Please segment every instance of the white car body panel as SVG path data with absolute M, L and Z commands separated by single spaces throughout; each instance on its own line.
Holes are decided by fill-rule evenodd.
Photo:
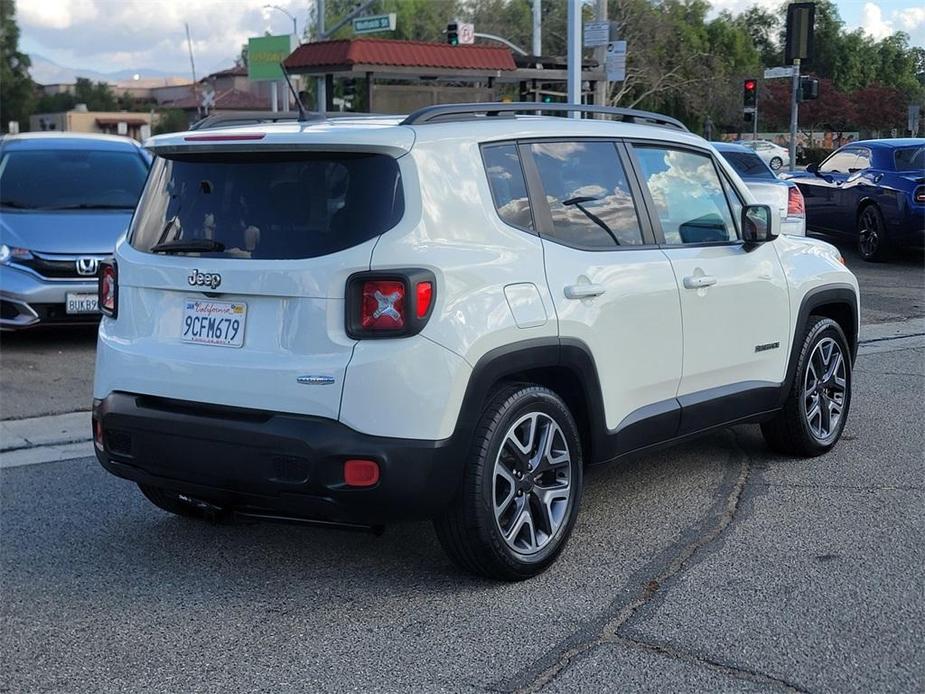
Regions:
M 283 124 L 210 131 L 211 140 L 189 140 L 187 135 L 160 136 L 149 142 L 155 151 L 278 148 L 388 152 L 399 159 L 405 194 L 405 215 L 396 227 L 378 237 L 335 254 L 303 260 L 262 260 L 153 255 L 120 243 L 115 252 L 119 275 L 119 318 L 104 318 L 100 328 L 94 398 L 120 391 L 337 419 L 361 434 L 437 441 L 452 435 L 472 371 L 490 351 L 537 338 L 578 340 L 589 346 L 600 374 L 607 427 L 612 430 L 636 410 L 674 397 L 744 381 L 783 381 L 795 319 L 803 295 L 828 283 L 858 288 L 828 243 L 783 237 L 747 253 L 741 246 L 653 248 L 590 253 L 569 248 L 505 224 L 496 214 L 479 144 L 531 137 L 620 137 L 680 143 L 712 151 L 697 135 L 636 124 L 550 118 L 489 119 L 408 127 L 385 118 L 315 124 Z M 422 332 L 415 337 L 356 341 L 345 335 L 345 280 L 356 271 L 423 267 L 437 277 L 433 312 Z M 183 343 L 178 338 L 183 298 L 205 295 L 185 281 L 192 269 L 222 273 L 221 300 L 249 304 L 244 346 L 240 350 Z M 605 285 L 606 293 L 593 299 L 566 299 L 563 287 L 584 282 Z M 682 289 L 683 277 L 699 272 L 716 276 L 716 286 L 696 290 Z M 213 137 L 244 132 L 266 133 L 259 141 L 223 145 Z M 721 157 L 715 155 L 746 203 L 757 199 Z M 333 385 L 303 385 L 298 376 L 332 376 Z M 756 353 L 754 347 L 775 342 L 781 347 Z M 779 231 L 782 220 L 774 214 L 773 227 Z

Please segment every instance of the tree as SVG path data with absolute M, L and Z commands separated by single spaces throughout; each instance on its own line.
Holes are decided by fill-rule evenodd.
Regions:
M 98 82 L 94 84 L 90 79 L 78 77 L 75 86 L 74 93 L 77 103 L 85 103 L 89 111 L 111 111 L 116 109 L 117 103 L 116 98 L 110 86 L 104 82 Z
M 907 112 L 906 101 L 903 97 L 902 91 L 897 88 L 874 84 L 853 92 L 850 96 L 850 101 L 854 104 L 855 116 L 855 124 L 860 128 L 877 132 L 888 131 L 894 127 L 901 132 L 906 128 Z
M 34 98 L 34 85 L 28 73 L 28 69 L 31 63 L 27 55 L 19 51 L 19 29 L 15 19 L 15 0 L 0 0 L 0 129 L 7 129 L 9 121 L 19 121 L 22 128 L 28 129 L 28 117 L 32 110 Z
M 186 113 L 180 109 L 163 109 L 159 113 L 155 124 L 153 128 L 153 134 L 159 134 L 184 131 L 188 129 L 190 124 Z

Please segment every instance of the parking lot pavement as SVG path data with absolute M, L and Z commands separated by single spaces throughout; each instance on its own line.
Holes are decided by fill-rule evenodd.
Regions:
M 92 379 L 95 360 L 96 328 L 83 326 L 66 328 L 44 328 L 14 333 L 3 333 L 0 342 L 0 419 L 14 419 L 66 413 L 90 409 L 92 396 Z
M 848 266 L 857 276 L 861 292 L 862 324 L 878 323 L 925 316 L 925 256 L 921 250 L 907 249 L 897 253 L 888 263 L 872 263 L 863 261 L 858 254 L 855 243 L 831 237 L 817 236 L 822 239 L 836 245 L 846 260 Z
M 0 470 L 2 585 L 0 691 L 344 691 L 348 690 L 407 691 L 921 691 L 925 676 L 925 597 L 922 592 L 925 422 L 922 412 L 925 347 L 863 353 L 857 365 L 854 400 L 844 440 L 833 452 L 812 461 L 775 458 L 764 448 L 756 427 L 740 427 L 676 448 L 591 470 L 574 537 L 558 563 L 540 577 L 520 584 L 497 584 L 460 575 L 444 557 L 428 524 L 394 526 L 383 537 L 279 525 L 213 525 L 171 517 L 150 506 L 129 483 L 109 476 L 90 458 Z

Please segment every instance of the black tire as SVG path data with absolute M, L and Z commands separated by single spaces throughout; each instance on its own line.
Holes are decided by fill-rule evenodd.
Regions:
M 524 580 L 540 573 L 553 563 L 566 544 L 577 516 L 582 490 L 582 453 L 577 427 L 565 403 L 556 393 L 544 387 L 526 384 L 509 384 L 501 387 L 490 395 L 474 432 L 462 484 L 454 500 L 443 515 L 434 521 L 438 538 L 451 559 L 463 570 L 493 579 L 512 581 Z M 535 457 L 536 467 L 525 461 L 534 454 L 515 455 L 509 433 L 526 442 L 524 446 L 530 451 L 537 436 L 552 435 L 560 461 L 564 445 L 567 463 L 554 462 L 552 455 Z M 566 473 L 569 497 L 553 513 L 552 504 L 544 505 L 538 497 L 552 487 L 559 488 Z M 511 532 L 506 540 L 501 528 L 509 519 Z M 496 521 L 495 506 L 511 513 L 500 512 Z M 554 527 L 553 515 L 558 515 L 558 525 Z M 526 548 L 519 550 L 517 543 L 522 541 Z M 522 518 L 530 516 L 529 527 Z
M 162 488 L 138 483 L 138 486 L 143 495 L 153 504 L 159 508 L 172 514 L 187 518 L 205 520 L 219 520 L 216 513 L 180 499 L 179 494 Z
M 769 165 L 771 169 L 775 172 L 779 171 L 783 167 L 783 162 L 781 158 L 775 156 L 770 160 Z
M 761 425 L 762 434 L 770 448 L 777 452 L 798 457 L 814 457 L 829 451 L 840 438 L 845 425 L 851 403 L 852 369 L 850 352 L 846 338 L 840 326 L 831 319 L 819 316 L 811 316 L 803 336 L 796 369 L 787 398 L 781 411 L 775 418 Z M 814 379 L 813 374 L 822 366 L 821 358 L 827 346 L 834 342 L 841 356 L 843 368 L 841 375 L 843 386 L 837 384 L 838 370 L 834 351 L 830 353 L 832 377 Z M 832 411 L 827 405 L 837 399 L 839 388 L 843 390 L 837 421 L 832 425 Z M 823 407 L 829 412 L 829 431 L 823 436 L 825 418 Z M 819 408 L 818 430 L 812 412 L 816 412 L 816 402 Z M 833 397 L 826 396 L 827 390 Z
M 882 214 L 876 205 L 870 204 L 859 210 L 857 221 L 857 245 L 859 253 L 865 261 L 874 262 L 881 262 L 887 259 L 890 253 L 890 247 L 886 233 L 886 228 Z

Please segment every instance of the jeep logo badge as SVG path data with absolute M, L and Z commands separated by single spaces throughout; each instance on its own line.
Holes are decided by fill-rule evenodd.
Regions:
M 189 286 L 205 286 L 214 289 L 220 286 L 222 279 L 220 273 L 202 273 L 197 270 L 199 269 L 194 269 L 188 277 L 187 279 Z
M 81 276 L 96 276 L 98 269 L 98 259 L 91 257 L 80 257 L 75 262 L 77 274 Z

